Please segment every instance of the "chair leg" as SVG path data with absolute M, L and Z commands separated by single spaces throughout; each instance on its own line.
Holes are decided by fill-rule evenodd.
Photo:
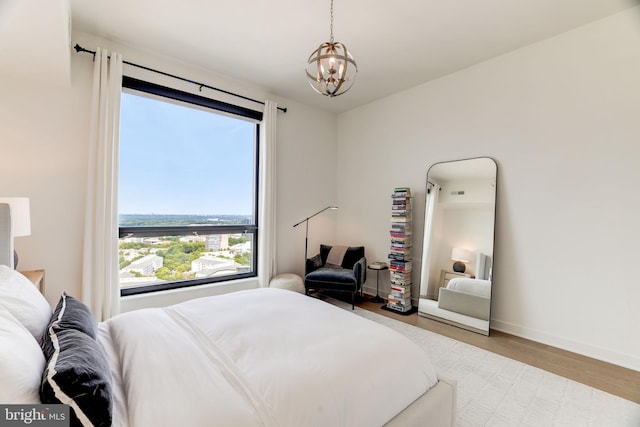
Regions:
M 355 290 L 353 293 L 352 291 L 352 310 L 354 310 L 355 304 L 354 306 L 355 302 L 355 292 L 356 294 Z

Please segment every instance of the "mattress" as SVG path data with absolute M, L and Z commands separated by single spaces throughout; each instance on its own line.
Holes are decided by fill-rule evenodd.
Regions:
M 194 300 L 165 308 L 147 309 L 121 314 L 99 325 L 99 341 L 107 354 L 114 382 L 113 426 L 201 425 L 240 426 L 380 426 L 391 421 L 439 383 L 429 356 L 409 339 L 386 327 L 316 299 L 286 290 L 262 288 Z

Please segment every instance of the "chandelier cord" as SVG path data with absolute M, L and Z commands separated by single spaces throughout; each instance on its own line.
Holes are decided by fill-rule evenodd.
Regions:
M 330 5 L 330 43 L 334 43 L 333 28 L 333 23 L 334 19 L 333 12 L 333 0 L 331 0 Z

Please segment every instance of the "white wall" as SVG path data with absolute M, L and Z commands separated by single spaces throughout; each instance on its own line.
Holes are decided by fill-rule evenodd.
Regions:
M 492 324 L 494 328 L 640 370 L 640 340 L 636 339 L 640 316 L 640 284 L 635 267 L 640 256 L 640 201 L 638 197 L 640 146 L 640 7 L 630 10 L 505 55 L 341 115 L 338 120 L 338 202 L 341 206 L 338 236 L 365 244 L 369 259 L 385 259 L 388 248 L 389 195 L 395 185 L 414 187 L 415 253 L 421 254 L 425 176 L 429 166 L 436 162 L 481 156 L 492 156 L 498 163 L 498 191 Z M 416 270 L 412 277 L 418 282 L 420 275 Z
M 56 302 L 63 288 L 73 295 L 80 295 L 81 267 L 84 211 L 93 62 L 90 55 L 72 53 L 71 58 L 71 86 L 57 87 L 40 82 L 14 77 L 0 76 L 0 196 L 23 196 L 31 198 L 32 236 L 16 239 L 16 248 L 20 256 L 19 270 L 46 269 L 46 297 L 52 303 Z M 277 182 L 277 235 L 278 271 L 303 273 L 304 230 L 291 228 L 294 223 L 328 204 L 335 204 L 335 140 L 336 116 L 283 99 L 275 98 L 281 106 L 288 107 L 288 113 L 278 113 Z M 120 50 L 126 60 L 170 72 L 258 99 L 272 98 L 267 93 L 251 84 L 216 75 L 167 59 L 102 40 L 88 34 L 76 33 L 72 39 L 90 50 L 98 46 Z M 313 243 L 317 245 L 318 239 L 333 240 L 336 218 L 328 214 L 313 224 Z M 125 66 L 125 73 L 167 84 L 167 80 Z M 170 299 L 158 294 L 154 299 L 153 305 L 182 300 L 188 296 L 173 292 Z M 124 304 L 124 309 L 145 306 L 138 297 Z M 197 87 L 184 84 L 178 88 L 197 91 Z M 188 295 L 202 296 L 202 288 Z M 255 109 L 261 109 L 260 104 L 244 104 Z M 212 295 L 219 291 L 212 287 L 207 292 Z M 248 286 L 244 280 L 239 288 Z
M 45 269 L 45 293 L 50 303 L 58 299 L 62 290 L 67 289 L 73 295 L 78 295 L 80 290 L 84 196 L 87 168 L 85 160 L 88 154 L 86 143 L 89 127 L 91 61 L 89 57 L 89 61 L 73 61 L 73 78 L 70 86 L 66 87 L 51 85 L 38 81 L 9 77 L 0 77 L 0 185 L 0 194 L 8 196 L 22 196 L 30 198 L 31 218 L 31 236 L 15 239 L 15 247 L 20 256 L 18 270 Z

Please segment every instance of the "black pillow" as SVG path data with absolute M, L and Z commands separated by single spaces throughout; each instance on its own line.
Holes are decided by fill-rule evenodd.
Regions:
M 110 426 L 112 421 L 112 380 L 109 366 L 105 356 L 99 344 L 92 338 L 83 332 L 73 329 L 60 329 L 54 324 L 48 331 L 54 350 L 45 367 L 40 390 L 41 403 L 59 403 L 71 405 L 71 426 Z
M 55 323 L 58 330 L 69 329 L 73 329 L 82 332 L 95 340 L 97 333 L 97 321 L 87 306 L 79 300 L 63 292 L 61 297 L 53 313 L 41 342 L 41 347 L 47 360 L 50 358 L 54 351 L 49 332 L 49 328 Z

